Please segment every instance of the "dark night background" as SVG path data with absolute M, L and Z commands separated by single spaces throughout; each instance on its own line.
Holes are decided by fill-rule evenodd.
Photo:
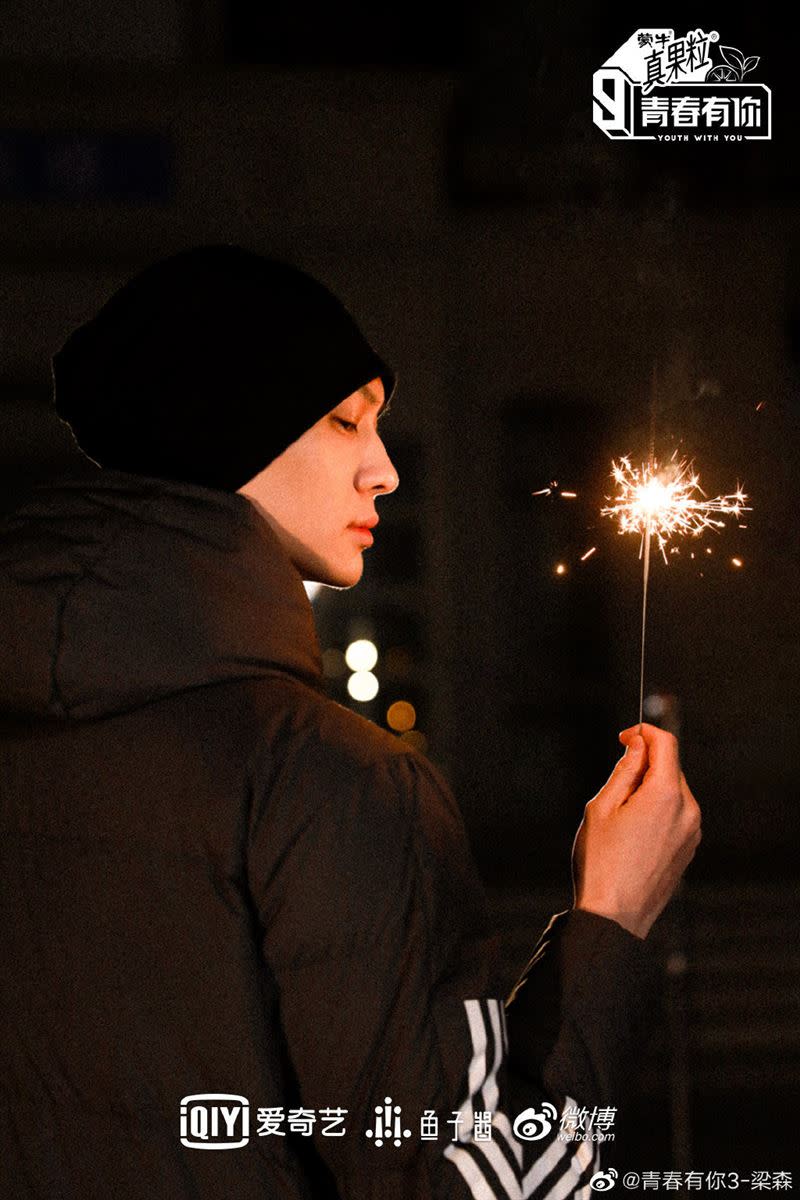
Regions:
M 646 690 L 667 696 L 681 727 L 685 773 L 704 810 L 704 841 L 680 895 L 652 934 L 665 968 L 664 1000 L 637 1090 L 636 1120 L 617 1118 L 621 1168 L 791 1170 L 794 1151 L 785 1135 L 800 1098 L 798 899 L 798 488 L 800 484 L 800 247 L 796 20 L 761 9 L 615 6 L 611 15 L 583 3 L 370 6 L 228 0 L 135 0 L 123 7 L 76 0 L 46 6 L 4 5 L 0 25 L 0 436 L 3 488 L 57 469 L 62 444 L 49 410 L 49 357 L 67 334 L 142 264 L 197 241 L 233 241 L 298 262 L 338 291 L 400 374 L 400 391 L 383 432 L 402 479 L 398 494 L 380 503 L 381 525 L 360 586 L 351 592 L 323 591 L 315 601 L 323 649 L 342 651 L 353 637 L 370 636 L 378 647 L 379 697 L 366 706 L 348 700 L 342 676 L 331 673 L 331 693 L 380 723 L 394 699 L 414 702 L 419 732 L 458 795 L 513 971 L 522 966 L 548 912 L 570 903 L 568 852 L 583 806 L 604 781 L 617 755 L 616 732 L 637 719 L 641 574 L 636 543 L 599 518 L 612 456 L 646 457 L 653 372 L 657 371 L 656 446 L 693 455 L 709 495 L 745 487 L 754 509 L 745 519 L 652 566 Z M 591 120 L 591 74 L 641 24 L 700 27 L 761 60 L 753 77 L 773 87 L 773 141 L 712 146 L 609 142 Z M 530 496 L 556 479 L 576 500 Z

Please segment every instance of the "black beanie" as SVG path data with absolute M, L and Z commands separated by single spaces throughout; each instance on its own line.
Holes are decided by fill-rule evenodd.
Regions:
M 354 391 L 380 376 L 388 402 L 396 384 L 394 374 L 368 344 L 344 306 L 321 284 L 295 267 L 230 244 L 189 249 L 152 264 L 117 291 L 94 318 L 74 331 L 52 359 L 56 411 L 71 426 L 80 448 L 103 467 L 234 491 L 258 473 L 312 425 Z

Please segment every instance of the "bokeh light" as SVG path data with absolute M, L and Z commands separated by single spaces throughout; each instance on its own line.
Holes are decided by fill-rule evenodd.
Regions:
M 390 728 L 400 733 L 412 730 L 416 722 L 416 712 L 414 707 L 409 701 L 399 700 L 391 704 L 387 711 L 386 716 L 387 723 Z
M 356 672 L 371 672 L 378 660 L 378 650 L 374 643 L 367 639 L 359 639 L 350 643 L 345 652 L 346 663 L 350 670 Z
M 347 687 L 349 695 L 356 701 L 365 703 L 374 699 L 379 690 L 378 678 L 369 670 L 360 670 L 355 672 L 348 678 Z

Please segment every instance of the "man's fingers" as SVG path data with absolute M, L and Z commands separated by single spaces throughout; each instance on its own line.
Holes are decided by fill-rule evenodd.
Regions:
M 617 763 L 606 785 L 596 799 L 605 799 L 614 804 L 621 804 L 637 789 L 643 777 L 647 764 L 646 746 L 642 738 L 634 736 L 628 744 L 624 755 Z
M 672 734 L 655 726 L 645 723 L 641 726 L 641 735 L 646 745 L 650 769 L 663 777 L 669 773 L 674 773 L 677 779 L 680 772 L 678 741 Z M 633 739 L 639 735 L 639 726 L 634 726 L 620 732 L 619 739 L 624 745 L 630 745 Z

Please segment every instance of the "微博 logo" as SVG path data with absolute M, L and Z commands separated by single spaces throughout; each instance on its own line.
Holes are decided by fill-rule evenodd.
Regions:
M 540 1111 L 534 1108 L 528 1108 L 517 1116 L 513 1124 L 513 1132 L 516 1137 L 526 1141 L 534 1141 L 542 1139 L 550 1133 L 558 1116 L 556 1108 L 549 1102 L 544 1102 Z

